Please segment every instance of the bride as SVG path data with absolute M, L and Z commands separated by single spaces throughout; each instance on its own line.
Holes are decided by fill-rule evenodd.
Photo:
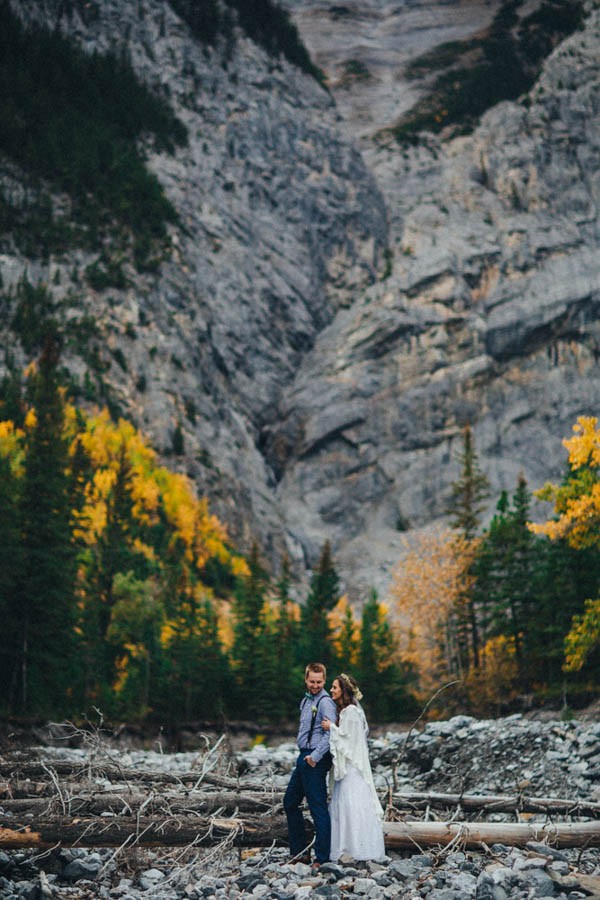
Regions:
M 322 723 L 323 729 L 330 731 L 330 748 L 333 758 L 334 785 L 329 808 L 331 823 L 331 842 L 330 859 L 336 862 L 343 854 L 356 860 L 381 859 L 385 856 L 384 842 L 381 821 L 383 817 L 383 811 L 375 789 L 369 758 L 367 741 L 368 727 L 364 713 L 359 703 L 362 696 L 355 679 L 343 672 L 333 680 L 330 692 L 338 710 L 337 724 L 325 718 Z

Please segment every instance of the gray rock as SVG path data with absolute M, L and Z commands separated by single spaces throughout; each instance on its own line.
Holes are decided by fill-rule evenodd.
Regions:
M 568 858 L 563 851 L 540 842 L 530 841 L 526 845 L 527 849 L 555 860 L 559 860 L 564 862 L 568 862 Z
M 101 861 L 94 859 L 89 859 L 84 857 L 73 860 L 66 865 L 63 871 L 63 878 L 69 881 L 77 881 L 81 879 L 94 880 L 98 874 L 101 867 Z
M 146 870 L 140 874 L 138 879 L 140 886 L 143 890 L 149 890 L 156 887 L 158 885 L 165 879 L 165 873 L 158 869 L 153 868 Z
M 493 878 L 487 874 L 483 874 L 478 878 L 476 888 L 475 896 L 476 900 L 507 900 L 509 894 L 502 885 L 497 884 Z
M 539 869 L 533 869 L 528 871 L 524 883 L 529 893 L 529 896 L 536 897 L 551 897 L 555 896 L 555 884 L 551 877 L 545 872 Z

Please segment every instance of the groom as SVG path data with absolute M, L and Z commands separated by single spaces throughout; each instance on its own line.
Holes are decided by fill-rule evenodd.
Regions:
M 300 751 L 284 797 L 284 807 L 287 818 L 291 857 L 306 862 L 310 862 L 310 852 L 307 846 L 304 820 L 300 806 L 305 797 L 314 823 L 315 833 L 315 867 L 329 860 L 331 827 L 327 801 L 327 774 L 333 763 L 329 749 L 329 733 L 320 725 L 325 717 L 335 723 L 337 716 L 336 706 L 324 687 L 326 679 L 326 667 L 321 663 L 310 663 L 305 670 L 306 693 L 300 704 L 300 720 L 297 742 Z

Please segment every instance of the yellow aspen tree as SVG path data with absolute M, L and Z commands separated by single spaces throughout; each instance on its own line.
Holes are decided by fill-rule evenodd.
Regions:
M 405 554 L 394 570 L 390 590 L 390 612 L 394 617 L 400 658 L 418 674 L 418 694 L 421 699 L 427 698 L 445 682 L 462 675 L 458 642 L 459 603 L 466 593 L 465 580 L 471 556 L 471 542 L 449 530 L 435 529 L 405 538 Z
M 581 416 L 573 427 L 574 437 L 562 441 L 569 454 L 568 460 L 570 471 L 568 479 L 561 485 L 547 483 L 534 495 L 541 499 L 553 503 L 556 517 L 547 522 L 530 526 L 533 533 L 547 535 L 551 540 L 565 538 L 572 547 L 581 548 L 600 544 L 600 429 L 597 418 Z
M 334 653 L 336 660 L 341 667 L 351 669 L 355 667 L 358 659 L 359 624 L 355 620 L 353 608 L 346 595 L 342 595 L 337 602 L 333 610 L 327 614 Z
M 554 504 L 555 518 L 543 523 L 530 523 L 529 527 L 536 534 L 546 535 L 552 540 L 564 539 L 575 549 L 600 546 L 600 429 L 597 417 L 581 416 L 573 427 L 573 436 L 562 441 L 568 452 L 569 475 L 561 485 L 547 483 L 535 494 L 538 498 Z M 586 600 L 583 614 L 574 616 L 571 629 L 565 639 L 565 671 L 579 671 L 584 665 L 591 651 L 600 645 L 600 597 Z

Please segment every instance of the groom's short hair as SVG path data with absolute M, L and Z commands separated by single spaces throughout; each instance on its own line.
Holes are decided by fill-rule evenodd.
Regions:
M 326 666 L 319 662 L 315 662 L 307 664 L 305 671 L 305 680 L 311 672 L 319 673 L 323 674 L 324 679 L 326 679 Z

